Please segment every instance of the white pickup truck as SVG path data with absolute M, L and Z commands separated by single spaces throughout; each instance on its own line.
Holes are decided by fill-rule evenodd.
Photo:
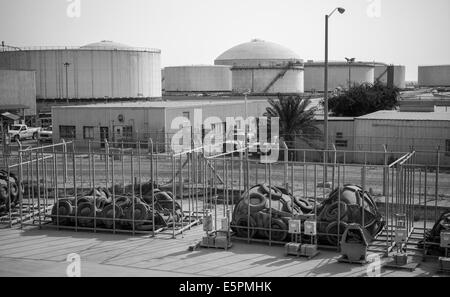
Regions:
M 40 133 L 41 128 L 35 128 L 29 127 L 26 125 L 20 124 L 16 124 L 11 126 L 8 132 L 11 140 L 14 141 L 26 139 L 37 139 L 38 135 L 39 131 Z

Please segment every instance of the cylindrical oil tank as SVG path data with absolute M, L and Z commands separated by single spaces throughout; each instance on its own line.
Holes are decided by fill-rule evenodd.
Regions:
M 355 62 L 350 64 L 346 62 L 329 62 L 328 73 L 328 90 L 332 91 L 338 88 L 348 89 L 349 81 L 353 84 L 372 83 L 374 82 L 374 68 L 373 64 L 362 62 Z M 305 65 L 305 74 L 304 83 L 306 92 L 324 92 L 324 62 L 318 62 L 308 61 Z
M 401 89 L 405 89 L 406 87 L 406 70 L 405 66 L 399 65 L 389 65 L 382 63 L 374 63 L 374 74 L 375 82 L 378 81 L 384 84 L 388 84 L 388 66 L 389 66 L 393 68 L 393 82 L 394 86 Z
M 253 93 L 260 94 L 294 93 L 303 93 L 304 91 L 303 83 L 304 79 L 304 71 L 302 65 L 288 65 L 290 66 L 270 67 L 247 67 L 237 66 L 232 68 L 232 80 L 233 92 L 238 93 L 243 93 L 249 91 Z
M 136 98 L 148 98 L 161 97 L 161 63 L 160 59 L 161 51 L 157 49 L 134 48 L 121 44 L 109 41 L 104 41 L 76 48 L 44 48 L 0 49 L 0 69 L 36 70 L 36 90 L 38 99 L 63 99 L 68 97 L 72 99 Z
M 256 39 L 250 42 L 244 43 L 236 46 L 228 50 L 219 56 L 215 61 L 215 65 L 227 65 L 232 66 L 232 90 L 237 93 L 248 92 L 262 94 L 287 93 L 303 93 L 304 89 L 303 84 L 304 77 L 303 60 L 296 53 L 285 47 L 275 43 Z
M 450 65 L 437 65 L 433 66 L 418 66 L 418 82 L 419 86 L 430 87 L 444 87 L 450 86 Z
M 212 65 L 194 65 L 192 66 L 184 66 L 164 67 L 164 88 L 166 92 L 231 92 L 231 73 L 230 66 Z

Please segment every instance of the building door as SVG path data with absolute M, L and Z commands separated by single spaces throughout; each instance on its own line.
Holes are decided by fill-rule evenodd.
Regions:
M 107 127 L 100 127 L 100 138 L 101 148 L 104 148 L 105 146 L 105 139 L 109 139 L 109 128 Z

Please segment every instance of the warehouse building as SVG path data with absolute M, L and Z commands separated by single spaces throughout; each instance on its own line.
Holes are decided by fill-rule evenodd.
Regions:
M 441 151 L 439 161 L 441 165 L 450 165 L 450 113 L 442 112 L 408 112 L 386 111 L 380 111 L 371 114 L 356 118 L 355 121 L 355 150 L 372 151 L 380 151 L 383 145 L 387 145 L 389 151 L 406 152 L 413 150 L 417 151 L 416 158 L 416 163 L 431 165 L 437 163 L 437 156 L 436 151 Z M 368 162 L 380 162 L 369 155 L 368 154 Z M 356 162 L 364 162 L 361 156 Z
M 193 122 L 195 110 L 202 110 L 202 119 L 194 119 L 202 123 L 207 117 L 215 117 L 220 119 L 216 124 L 222 126 L 228 116 L 235 118 L 244 116 L 245 100 L 226 101 L 222 100 L 208 101 L 196 101 L 158 102 L 129 102 L 74 106 L 52 107 L 53 139 L 56 143 L 62 139 L 69 140 L 75 140 L 80 146 L 87 145 L 89 141 L 93 141 L 93 146 L 103 146 L 102 142 L 107 139 L 111 142 L 131 142 L 142 141 L 147 142 L 150 137 L 163 148 L 168 149 L 164 146 L 171 142 L 171 137 L 179 130 L 172 128 L 172 121 L 178 117 L 184 117 Z M 248 100 L 247 104 L 248 116 L 258 117 L 263 115 L 268 105 L 267 101 L 257 100 Z M 82 118 L 82 123 L 78 120 Z
M 435 65 L 433 66 L 418 66 L 418 82 L 419 86 L 426 87 L 450 87 L 450 65 Z
M 224 65 L 231 66 L 232 76 L 232 90 L 236 93 L 270 94 L 285 93 L 304 93 L 304 72 L 303 61 L 298 54 L 285 47 L 275 43 L 256 39 L 250 42 L 244 43 L 236 46 L 226 51 L 215 59 L 215 65 Z
M 156 98 L 161 97 L 161 82 L 160 49 L 137 48 L 110 41 L 103 41 L 79 47 L 40 47 L 24 48 L 0 47 L 0 69 L 13 70 L 31 70 L 36 72 L 36 99 L 48 100 L 71 99 L 91 99 L 120 98 L 124 99 L 133 98 Z
M 367 163 L 372 164 L 384 164 L 386 158 L 413 150 L 417 152 L 415 161 L 420 164 L 432 165 L 437 163 L 437 153 L 439 149 L 439 161 L 440 165 L 450 166 L 450 112 L 414 112 L 380 111 L 357 118 L 345 117 L 329 117 L 329 141 L 331 150 L 333 143 L 337 151 L 345 152 L 345 162 Z M 297 148 L 311 151 L 305 156 L 311 160 L 318 161 L 322 159 L 323 138 L 319 140 L 314 136 L 308 141 L 297 140 Z M 317 127 L 323 131 L 324 121 L 322 116 L 316 116 Z M 344 161 L 344 153 L 338 154 L 340 163 Z M 385 145 L 391 154 L 383 154 Z

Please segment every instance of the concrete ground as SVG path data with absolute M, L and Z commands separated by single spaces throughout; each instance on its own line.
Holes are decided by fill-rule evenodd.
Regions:
M 40 230 L 36 227 L 29 227 L 22 229 L 0 229 L 0 276 L 66 276 L 66 270 L 69 264 L 66 260 L 69 254 L 76 253 L 81 256 L 81 276 L 87 277 L 98 276 L 140 276 L 172 277 L 183 276 L 206 277 L 210 276 L 227 277 L 282 277 L 343 276 L 354 277 L 367 276 L 367 266 L 353 265 L 337 263 L 338 253 L 323 250 L 316 258 L 310 260 L 284 256 L 284 248 L 279 246 L 271 246 L 260 244 L 248 244 L 244 242 L 235 242 L 231 250 L 201 249 L 191 252 L 187 250 L 189 246 L 200 239 L 203 233 L 201 225 L 189 231 L 183 236 L 173 239 L 164 234 L 157 237 L 106 234 L 45 229 Z M 413 272 L 381 269 L 381 275 L 387 277 L 396 276 L 403 277 L 436 276 L 437 262 L 424 262 Z

